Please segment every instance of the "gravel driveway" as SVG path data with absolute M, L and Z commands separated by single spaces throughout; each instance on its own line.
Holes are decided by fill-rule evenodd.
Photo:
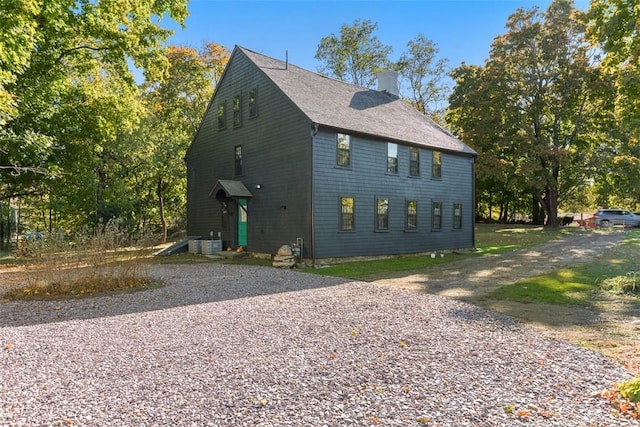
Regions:
M 130 294 L 59 302 L 8 302 L 0 305 L 0 426 L 86 425 L 91 426 L 343 426 L 347 425 L 432 426 L 621 426 L 638 424 L 618 417 L 597 393 L 631 374 L 596 352 L 547 338 L 507 317 L 455 300 L 364 283 L 261 267 L 210 264 L 154 266 L 151 272 L 169 283 L 163 288 Z

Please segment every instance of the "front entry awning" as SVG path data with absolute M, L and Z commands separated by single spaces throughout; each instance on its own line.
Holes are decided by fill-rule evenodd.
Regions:
M 241 181 L 227 180 L 218 180 L 217 182 L 209 194 L 209 198 L 213 196 L 217 198 L 220 191 L 224 192 L 225 196 L 229 199 L 247 198 L 251 198 L 254 196 L 252 194 Z

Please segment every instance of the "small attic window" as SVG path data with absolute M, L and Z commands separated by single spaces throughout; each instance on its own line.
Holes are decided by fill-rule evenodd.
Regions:
M 234 127 L 238 127 L 242 125 L 242 108 L 241 97 L 242 96 L 238 95 L 234 97 L 233 102 L 233 123 Z
M 254 118 L 258 116 L 257 99 L 257 89 L 255 88 L 249 91 L 249 98 L 248 102 L 249 106 L 249 118 Z
M 226 102 L 221 102 L 223 103 L 218 104 L 217 110 L 218 128 L 219 129 L 221 130 L 226 128 L 226 107 L 225 109 Z

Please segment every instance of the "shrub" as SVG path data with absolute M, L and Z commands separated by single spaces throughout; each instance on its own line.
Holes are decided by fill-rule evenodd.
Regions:
M 134 238 L 127 233 L 121 221 L 113 219 L 95 229 L 86 227 L 74 233 L 67 233 L 61 230 L 50 234 L 46 238 L 26 242 L 26 248 L 19 249 L 19 254 L 26 255 L 28 262 L 26 280 L 23 286 L 4 295 L 7 299 L 41 299 L 74 297 L 146 287 L 152 282 L 148 275 L 146 258 L 149 252 L 145 248 L 151 246 L 150 236 L 144 235 Z
M 613 293 L 620 294 L 636 295 L 640 293 L 640 271 L 634 271 L 621 276 L 616 276 L 605 280 L 601 283 L 600 288 Z
M 632 402 L 636 402 L 636 403 L 640 402 L 640 377 L 636 377 L 628 381 L 621 383 L 618 387 L 621 395 Z

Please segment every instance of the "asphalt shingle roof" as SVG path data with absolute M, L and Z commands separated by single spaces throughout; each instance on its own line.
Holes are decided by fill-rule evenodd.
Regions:
M 242 52 L 274 82 L 282 91 L 312 122 L 348 132 L 363 133 L 396 142 L 405 142 L 441 150 L 476 155 L 475 151 L 404 101 L 386 93 L 346 83 L 252 51 L 238 46 L 235 48 Z

